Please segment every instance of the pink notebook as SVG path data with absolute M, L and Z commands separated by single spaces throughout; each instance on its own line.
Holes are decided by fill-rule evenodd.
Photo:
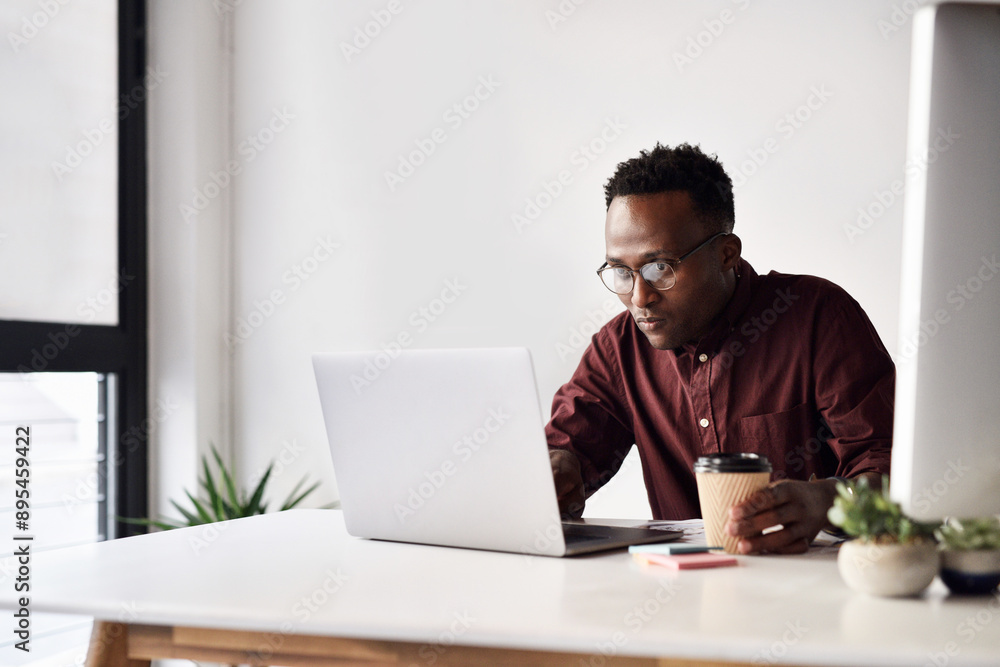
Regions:
M 637 561 L 649 564 L 661 565 L 675 570 L 733 566 L 739 563 L 733 555 L 713 553 L 704 553 L 669 555 L 650 553 L 635 553 L 634 557 Z

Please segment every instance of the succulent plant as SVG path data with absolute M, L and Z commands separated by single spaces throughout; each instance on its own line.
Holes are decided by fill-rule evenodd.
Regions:
M 993 516 L 989 517 L 961 519 L 949 518 L 935 531 L 935 536 L 946 548 L 957 551 L 990 550 L 1000 549 L 1000 517 Z
M 932 539 L 933 526 L 913 520 L 904 514 L 899 504 L 889 499 L 889 477 L 883 476 L 881 489 L 873 488 L 865 477 L 856 482 L 837 482 L 837 495 L 832 506 L 828 512 L 828 518 L 832 524 L 840 528 L 849 536 L 870 542 L 887 543 L 907 543 Z

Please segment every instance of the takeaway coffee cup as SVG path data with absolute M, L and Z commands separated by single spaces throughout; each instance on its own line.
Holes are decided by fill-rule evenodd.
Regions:
M 721 453 L 699 458 L 694 465 L 701 510 L 704 522 L 708 546 L 722 546 L 727 553 L 737 553 L 738 539 L 724 532 L 730 508 L 740 503 L 759 489 L 765 487 L 769 482 L 772 467 L 767 457 L 751 453 Z

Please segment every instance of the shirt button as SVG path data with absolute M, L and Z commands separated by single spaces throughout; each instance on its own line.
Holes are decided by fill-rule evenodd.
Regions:
M 704 428 L 709 426 L 709 420 L 706 418 L 702 418 L 699 423 Z
M 704 353 L 702 353 L 699 357 L 699 361 L 704 362 L 706 362 L 708 359 L 708 355 Z

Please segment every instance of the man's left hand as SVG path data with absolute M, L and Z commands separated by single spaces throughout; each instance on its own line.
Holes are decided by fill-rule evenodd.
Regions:
M 739 552 L 744 554 L 765 552 L 787 554 L 805 552 L 819 531 L 828 525 L 827 512 L 833 502 L 836 492 L 834 480 L 800 481 L 785 480 L 775 482 L 755 493 L 742 503 L 730 509 L 729 516 L 725 529 L 729 535 L 740 537 Z M 762 535 L 763 530 L 780 524 L 783 528 Z

